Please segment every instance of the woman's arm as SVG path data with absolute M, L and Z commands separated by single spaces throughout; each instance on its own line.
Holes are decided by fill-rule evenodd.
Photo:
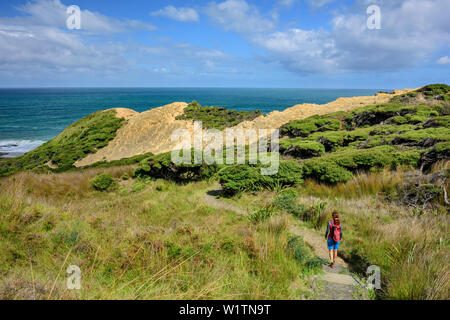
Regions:
M 330 232 L 329 227 L 329 223 L 327 223 L 327 227 L 325 235 L 325 239 L 326 239 L 328 238 L 329 230 Z

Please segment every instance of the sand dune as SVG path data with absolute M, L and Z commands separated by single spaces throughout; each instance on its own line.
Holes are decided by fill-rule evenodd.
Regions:
M 182 114 L 188 103 L 176 102 L 171 104 L 140 113 L 130 109 L 121 108 L 115 109 L 118 117 L 127 118 L 127 123 L 118 130 L 116 138 L 110 142 L 107 146 L 75 163 L 78 167 L 92 164 L 104 160 L 109 161 L 118 160 L 150 152 L 157 154 L 171 151 L 176 144 L 171 142 L 172 132 L 177 129 L 187 129 L 192 135 L 194 128 L 192 121 L 176 120 L 177 116 Z M 381 93 L 374 96 L 368 96 L 341 98 L 327 104 L 320 105 L 314 104 L 302 104 L 296 105 L 281 112 L 275 111 L 265 116 L 261 116 L 251 121 L 244 121 L 234 128 L 251 129 L 275 129 L 295 119 L 303 119 L 315 115 L 320 115 L 340 111 L 349 111 L 367 105 L 388 102 L 393 96 L 405 93 L 417 89 L 405 89 L 403 90 L 395 90 L 393 95 Z

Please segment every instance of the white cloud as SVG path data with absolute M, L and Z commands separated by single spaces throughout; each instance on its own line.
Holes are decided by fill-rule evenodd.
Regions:
M 127 72 L 134 62 L 126 57 L 128 55 L 127 48 L 122 42 L 99 40 L 97 36 L 126 32 L 136 29 L 154 29 L 151 25 L 135 20 L 122 20 L 111 18 L 101 14 L 83 10 L 81 14 L 81 20 L 82 30 L 71 31 L 66 28 L 67 7 L 58 0 L 40 0 L 29 2 L 17 9 L 25 15 L 12 18 L 0 17 L 0 78 L 8 77 L 13 79 L 26 78 L 52 77 L 65 75 L 70 77 L 80 74 L 102 76 Z
M 446 65 L 446 64 L 450 64 L 450 58 L 448 56 L 445 56 L 441 57 L 439 60 L 438 58 L 437 64 Z
M 32 2 L 28 2 L 24 5 L 17 8 L 21 11 L 29 16 L 23 17 L 17 17 L 9 20 L 14 21 L 17 23 L 23 23 L 27 25 L 55 27 L 66 28 L 67 12 L 66 14 L 67 7 L 58 0 L 39 0 Z M 105 16 L 105 15 L 87 10 L 81 10 L 81 25 L 82 31 L 93 33 L 120 33 L 129 31 L 135 29 L 153 30 L 157 27 L 137 20 L 122 20 Z
M 381 4 L 382 30 L 370 30 L 365 26 L 368 17 L 366 13 L 367 1 L 361 0 L 354 5 L 356 9 L 351 12 L 336 14 L 331 23 L 331 30 L 303 30 L 297 28 L 265 34 L 253 35 L 250 40 L 255 44 L 265 49 L 269 58 L 283 65 L 289 70 L 297 73 L 314 72 L 373 71 L 387 71 L 398 70 L 415 66 L 429 56 L 442 45 L 450 42 L 450 19 L 446 16 L 450 9 L 450 2 L 446 0 L 409 0 L 388 2 Z
M 212 22 L 219 25 L 227 31 L 232 30 L 241 33 L 250 33 L 270 31 L 275 28 L 275 22 L 271 19 L 264 18 L 256 7 L 249 5 L 245 0 L 227 0 L 220 3 L 213 2 L 209 3 L 205 11 L 207 15 L 211 18 Z
M 151 13 L 152 16 L 162 16 L 179 21 L 184 22 L 198 22 L 199 20 L 199 16 L 196 10 L 187 7 L 177 8 L 171 5 L 168 6 L 158 11 L 154 12 Z
M 315 7 L 316 8 L 321 7 L 330 3 L 334 1 L 335 0 L 306 0 L 306 1 L 311 7 Z
M 277 32 L 267 35 L 259 35 L 253 39 L 254 43 L 266 49 L 271 59 L 282 64 L 289 70 L 296 72 L 325 72 L 328 70 L 336 68 L 336 62 L 334 58 L 337 54 L 334 41 L 330 39 L 328 33 L 324 31 L 311 31 L 296 29 L 292 29 L 285 32 Z

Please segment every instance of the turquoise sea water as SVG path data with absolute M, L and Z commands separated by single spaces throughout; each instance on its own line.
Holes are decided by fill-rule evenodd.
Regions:
M 322 104 L 330 102 L 340 97 L 373 95 L 382 89 L 278 89 L 216 88 L 76 88 L 65 89 L 0 89 L 0 153 L 8 153 L 12 154 L 26 152 L 53 138 L 73 122 L 89 114 L 99 110 L 118 107 L 130 108 L 140 112 L 176 101 L 190 102 L 196 100 L 203 105 L 211 105 L 224 107 L 237 110 L 254 110 L 258 109 L 265 113 L 276 110 L 280 111 L 297 104 L 304 103 L 313 103 Z

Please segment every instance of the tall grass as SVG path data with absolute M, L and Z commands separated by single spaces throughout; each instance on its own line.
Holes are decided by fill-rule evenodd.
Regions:
M 450 243 L 448 228 L 450 221 L 446 207 L 440 205 L 439 210 L 421 211 L 419 215 L 414 208 L 407 207 L 398 202 L 390 202 L 385 196 L 388 192 L 397 193 L 397 186 L 402 183 L 407 170 L 399 169 L 395 171 L 387 171 L 359 174 L 347 183 L 333 186 L 318 183 L 310 180 L 297 187 L 297 196 L 294 203 L 284 206 L 286 213 L 292 208 L 303 206 L 302 214 L 294 216 L 305 221 L 308 226 L 320 228 L 320 233 L 325 232 L 323 221 L 331 220 L 331 211 L 338 210 L 343 226 L 343 239 L 340 249 L 342 256 L 350 261 L 356 271 L 364 275 L 368 265 L 372 264 L 380 266 L 382 274 L 382 289 L 377 291 L 377 297 L 385 299 L 450 299 L 450 279 L 449 275 L 450 265 Z M 267 201 L 279 202 L 279 195 L 266 193 L 243 196 L 238 200 L 255 207 L 260 203 L 267 205 Z M 448 163 L 442 162 L 433 167 L 432 173 L 448 169 Z M 325 202 L 328 204 L 326 210 L 314 210 L 317 204 Z M 321 211 L 321 215 L 316 214 Z
M 211 186 L 207 181 L 180 186 L 164 181 L 140 181 L 144 188 L 134 189 L 135 181 L 118 179 L 126 173 L 131 174 L 132 167 L 88 169 L 90 170 L 46 175 L 22 173 L 0 180 L 0 275 L 0 298 L 5 299 L 295 299 L 312 295 L 304 275 L 307 269 L 295 260 L 287 245 L 290 236 L 286 228 L 287 222 L 283 216 L 275 216 L 256 225 L 234 212 L 214 209 L 203 204 L 202 197 Z M 100 173 L 107 173 L 115 177 L 120 185 L 118 189 L 111 192 L 99 192 L 92 189 L 89 182 Z M 82 290 L 69 291 L 66 287 L 66 270 L 69 265 L 77 265 L 82 271 Z

